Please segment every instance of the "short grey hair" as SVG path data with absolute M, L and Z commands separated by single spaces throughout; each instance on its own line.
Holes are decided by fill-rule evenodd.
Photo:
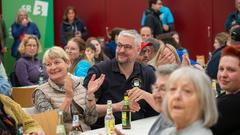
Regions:
M 163 76 L 168 75 L 169 75 L 181 66 L 177 65 L 178 64 L 166 64 L 164 65 L 159 65 L 161 66 L 157 67 L 156 72 L 157 75 L 165 75 Z
M 19 19 L 19 17 L 21 14 L 22 13 L 26 15 L 28 19 L 28 13 L 26 9 L 22 8 L 18 10 L 15 20 L 16 23 L 20 24 L 21 23 Z
M 213 125 L 217 122 L 218 118 L 218 113 L 217 109 L 216 100 L 214 93 L 211 89 L 211 82 L 209 77 L 203 72 L 197 69 L 195 69 L 191 67 L 182 67 L 173 72 L 170 76 L 167 83 L 166 88 L 167 92 L 171 91 L 170 90 L 170 86 L 178 81 L 182 81 L 180 80 L 184 77 L 188 77 L 187 78 L 192 81 L 188 83 L 193 83 L 194 86 L 196 91 L 197 91 L 200 104 L 199 109 L 199 110 L 201 114 L 201 118 L 200 118 L 203 122 L 203 126 L 207 128 L 211 127 Z M 165 98 L 163 102 L 163 111 L 168 119 L 172 121 L 174 121 L 173 120 L 168 109 L 168 99 L 166 95 Z
M 141 47 L 140 46 L 142 42 L 142 38 L 139 33 L 135 30 L 124 30 L 120 32 L 119 35 L 120 36 L 128 36 L 134 38 L 135 44 L 137 47 Z

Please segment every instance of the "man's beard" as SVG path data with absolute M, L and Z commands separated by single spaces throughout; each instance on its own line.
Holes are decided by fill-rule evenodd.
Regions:
M 131 63 L 131 61 L 128 57 L 126 60 L 122 61 L 119 60 L 119 56 L 117 54 L 116 56 L 116 60 L 118 63 L 118 64 L 122 65 L 126 65 L 130 63 Z

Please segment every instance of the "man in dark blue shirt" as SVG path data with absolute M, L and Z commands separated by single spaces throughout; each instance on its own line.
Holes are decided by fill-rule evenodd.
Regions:
M 122 101 L 123 99 L 124 93 L 131 89 L 135 87 L 139 87 L 139 88 L 148 92 L 151 92 L 151 87 L 154 83 L 156 78 L 153 70 L 149 67 L 135 62 L 137 57 L 140 52 L 140 45 L 142 41 L 141 36 L 134 30 L 125 30 L 120 32 L 117 43 L 116 54 L 116 59 L 105 61 L 96 65 L 89 69 L 88 74 L 84 81 L 84 86 L 86 87 L 92 75 L 95 74 L 98 76 L 105 73 L 105 79 L 102 85 L 99 89 L 95 94 L 97 101 L 97 110 L 100 116 L 97 122 L 92 128 L 96 128 L 103 127 L 104 123 L 104 116 L 106 112 L 107 104 L 106 106 L 107 100 L 112 100 L 113 104 L 112 106 L 115 118 L 115 123 L 117 124 L 121 123 L 121 110 L 123 105 Z M 158 114 L 144 101 L 142 100 L 139 102 L 130 101 L 130 107 L 132 110 L 132 120 L 144 118 Z

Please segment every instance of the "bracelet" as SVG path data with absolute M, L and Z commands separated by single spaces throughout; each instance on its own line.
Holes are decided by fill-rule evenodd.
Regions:
M 88 101 L 92 101 L 95 100 L 95 95 L 93 94 L 90 95 L 92 96 L 88 96 L 87 94 L 86 98 Z

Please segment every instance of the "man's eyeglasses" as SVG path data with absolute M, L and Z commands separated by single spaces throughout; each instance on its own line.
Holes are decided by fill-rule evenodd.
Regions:
M 133 48 L 131 45 L 127 44 L 124 45 L 120 43 L 117 43 L 117 49 L 123 48 L 129 50 Z

